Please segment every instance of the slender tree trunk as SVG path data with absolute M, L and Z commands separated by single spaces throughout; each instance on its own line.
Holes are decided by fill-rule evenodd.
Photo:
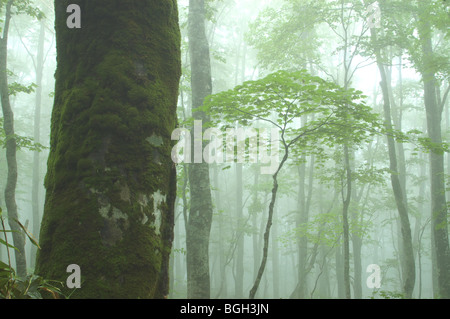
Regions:
M 446 123 L 446 127 L 447 131 L 450 131 L 450 106 L 449 99 L 448 96 L 444 104 L 445 113 Z M 450 152 L 448 153 L 447 154 L 447 174 L 450 174 Z M 445 198 L 450 198 L 450 188 L 448 188 L 447 191 L 447 197 Z M 449 85 L 450 87 L 450 81 L 447 81 L 447 85 Z
M 337 294 L 337 298 L 340 299 L 344 299 L 345 297 L 344 272 L 344 266 L 342 250 L 342 246 L 340 245 L 341 239 L 339 239 L 337 243 L 338 244 L 336 248 L 335 249 L 335 264 L 336 264 L 335 268 L 336 274 Z
M 253 280 L 255 280 L 257 276 L 258 268 L 258 263 L 260 259 L 259 239 L 258 214 L 259 210 L 258 191 L 256 187 L 259 181 L 259 172 L 258 168 L 255 168 L 254 183 L 255 191 L 253 195 L 253 202 L 252 207 L 254 207 L 251 212 L 252 216 L 252 226 L 254 231 L 252 237 L 253 259 Z
M 399 174 L 395 142 L 392 137 L 387 136 L 388 149 L 391 175 L 390 175 L 392 187 L 400 220 L 401 246 L 400 251 L 401 277 L 403 280 L 403 291 L 406 298 L 411 299 L 415 283 L 415 265 L 411 231 L 408 213 L 405 190 L 402 187 L 402 183 Z M 392 131 L 391 103 L 388 85 L 389 85 L 387 73 L 385 67 L 381 61 L 381 51 L 379 47 L 375 47 L 375 51 L 376 59 L 381 79 L 380 85 L 382 90 L 383 100 L 383 106 L 385 121 L 385 127 L 388 131 Z M 371 28 L 372 43 L 376 46 L 377 40 L 377 36 L 375 28 Z
M 360 235 L 356 230 L 352 234 L 353 261 L 354 269 L 354 280 L 353 284 L 354 298 L 357 299 L 362 299 L 362 259 L 361 255 L 362 247 L 362 239 Z M 352 223 L 359 224 L 358 214 L 356 212 L 352 212 L 351 216 L 352 218 Z
M 272 176 L 273 183 L 271 201 L 270 200 L 268 215 L 264 236 L 263 255 L 257 276 L 249 294 L 249 299 L 254 299 L 264 272 L 267 261 L 269 243 L 270 231 L 272 224 L 273 215 L 275 202 L 276 200 L 278 188 L 278 182 L 277 178 L 279 172 L 288 158 L 288 148 L 284 144 L 284 155 L 276 171 Z
M 275 220 L 273 227 L 272 242 L 271 241 L 272 251 L 272 272 L 273 280 L 272 278 L 273 293 L 272 298 L 276 299 L 280 298 L 280 277 L 279 262 L 278 239 L 278 224 Z M 275 206 L 274 211 L 274 217 L 275 217 L 277 213 L 277 209 Z
M 433 63 L 432 33 L 430 24 L 423 15 L 423 12 L 419 13 L 420 18 L 419 21 L 420 25 L 419 32 L 423 57 L 423 64 L 421 67 L 421 73 L 424 84 L 424 102 L 426 111 L 427 127 L 428 136 L 433 144 L 439 146 L 436 148 L 432 148 L 430 154 L 431 194 L 431 210 L 432 228 L 434 240 L 439 289 L 439 297 L 446 299 L 450 298 L 450 251 L 448 234 L 447 207 L 445 189 L 444 164 L 444 153 L 438 148 L 442 143 L 441 121 L 442 113 L 442 108 L 437 104 L 436 91 L 437 81 L 435 76 Z M 425 9 L 421 7 L 427 5 L 419 1 L 419 12 Z
M 191 196 L 190 200 L 191 204 L 188 222 L 186 243 L 187 251 L 188 298 L 210 299 L 209 243 L 212 218 L 212 203 L 210 186 L 209 167 L 207 163 L 200 161 L 190 165 L 189 176 Z M 189 0 L 189 6 L 188 29 L 191 70 L 192 107 L 196 108 L 201 106 L 205 97 L 211 94 L 212 90 L 210 58 L 209 48 L 205 31 L 205 11 L 204 0 Z M 205 125 L 208 120 L 207 116 L 202 111 L 193 111 L 194 120 L 201 120 Z M 201 155 L 203 150 L 198 150 Z M 194 138 L 194 134 L 190 135 Z
M 298 270 L 298 275 L 299 281 L 297 285 L 295 290 L 291 296 L 291 298 L 295 298 L 302 299 L 306 297 L 307 285 L 306 267 L 307 265 L 307 239 L 306 235 L 301 234 L 298 238 L 298 263 L 299 261 Z M 298 182 L 299 184 L 297 202 L 298 217 L 297 222 L 297 227 L 304 225 L 307 221 L 307 215 L 305 210 L 306 202 L 305 188 L 306 176 L 306 163 L 302 163 L 298 166 L 299 180 Z M 301 160 L 306 161 L 306 157 L 303 155 Z
M 17 147 L 16 143 L 14 125 L 14 114 L 10 104 L 7 71 L 7 62 L 8 36 L 11 17 L 11 11 L 13 0 L 9 0 L 6 4 L 5 17 L 3 31 L 3 35 L 0 41 L 0 88 L 1 102 L 4 122 L 3 122 L 6 138 L 6 144 L 7 179 L 5 189 L 5 199 L 6 209 L 8 216 L 8 222 L 12 231 L 13 243 L 17 250 L 15 250 L 16 272 L 19 277 L 25 277 L 27 274 L 27 267 L 25 251 L 25 240 L 20 227 L 16 221 L 18 218 L 18 213 L 15 195 L 17 182 L 17 164 L 16 151 Z
M 349 226 L 348 215 L 351 197 L 352 187 L 351 188 L 352 182 L 351 171 L 348 146 L 344 144 L 344 165 L 346 173 L 346 188 L 345 199 L 343 196 L 343 234 L 344 266 L 343 264 L 344 272 L 344 283 L 345 299 L 351 299 L 350 278 L 350 259 L 349 236 Z
M 243 180 L 242 173 L 243 163 L 236 163 L 236 195 L 237 231 L 242 235 L 238 237 L 237 255 L 236 258 L 236 271 L 235 294 L 235 298 L 243 298 L 244 292 L 243 293 L 244 271 L 244 253 L 245 237 L 243 221 Z M 245 74 L 246 52 L 246 45 L 243 39 L 243 31 L 240 36 L 237 55 L 236 57 L 235 80 L 235 86 L 238 85 L 238 76 L 240 76 L 243 82 Z M 241 58 L 241 48 L 243 45 L 243 52 Z M 240 66 L 239 64 L 242 57 L 242 63 Z
M 237 221 L 236 230 L 239 235 L 237 239 L 236 273 L 235 284 L 235 298 L 242 298 L 243 296 L 244 265 L 244 237 L 245 237 L 243 221 L 243 201 L 242 168 L 242 163 L 236 163 L 236 223 Z
M 218 228 L 218 236 L 219 244 L 218 242 L 219 256 L 220 280 L 220 287 L 216 298 L 222 297 L 223 298 L 227 298 L 228 292 L 227 284 L 226 267 L 226 256 L 223 252 L 225 251 L 225 247 L 224 242 L 225 242 L 224 229 L 224 222 L 222 206 L 221 194 L 221 190 L 219 182 L 219 177 L 218 175 L 219 171 L 219 167 L 216 165 L 213 170 L 214 174 L 213 177 L 215 193 L 215 203 L 218 216 L 217 218 Z
M 49 159 L 46 180 L 46 198 L 40 236 L 41 249 L 37 253 L 36 272 L 43 277 L 65 282 L 69 275 L 66 271 L 68 265 L 77 264 L 81 271 L 81 289 L 63 289 L 72 298 L 167 298 L 169 289 L 169 261 L 173 238 L 174 208 L 176 193 L 176 168 L 171 159 L 172 142 L 171 135 L 177 124 L 176 112 L 181 65 L 177 1 L 143 0 L 117 0 L 77 0 L 82 12 L 82 27 L 78 29 L 67 28 L 67 9 L 71 0 L 55 0 L 55 23 L 57 50 L 57 63 L 54 106 L 52 116 Z
M 42 92 L 42 83 L 44 64 L 45 27 L 45 20 L 40 20 L 40 27 L 38 45 L 38 51 L 36 61 L 36 86 L 37 84 L 35 102 L 34 125 L 34 131 L 33 138 L 35 143 L 40 143 L 40 130 L 41 114 Z M 32 189 L 32 205 L 33 235 L 37 238 L 39 238 L 40 223 L 41 219 L 40 209 L 41 207 L 39 198 L 40 188 L 40 151 L 33 151 L 33 166 Z M 33 245 L 31 248 L 31 253 L 30 266 L 34 268 L 37 247 Z
M 310 206 L 313 192 L 314 172 L 314 165 L 315 159 L 313 154 L 310 158 L 310 160 L 308 172 L 307 193 L 305 189 L 306 175 L 306 163 L 303 163 L 298 166 L 299 180 L 298 196 L 297 201 L 298 218 L 296 222 L 297 227 L 303 226 L 308 223 Z M 298 278 L 298 282 L 293 292 L 291 293 L 290 298 L 296 298 L 301 299 L 306 298 L 308 289 L 307 285 L 308 281 L 307 261 L 308 257 L 308 253 L 307 248 L 308 244 L 307 237 L 301 234 L 297 239 L 299 264 L 297 272 Z M 302 161 L 306 161 L 306 156 L 302 156 Z

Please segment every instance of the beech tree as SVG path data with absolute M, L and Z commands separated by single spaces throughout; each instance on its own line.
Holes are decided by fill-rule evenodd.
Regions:
M 78 1 L 56 0 L 55 5 L 55 24 L 57 47 L 57 63 L 55 97 L 51 125 L 50 150 L 47 175 L 45 179 L 46 195 L 40 238 L 41 249 L 37 254 L 36 272 L 44 277 L 65 282 L 68 275 L 66 268 L 73 263 L 79 265 L 81 273 L 81 288 L 71 292 L 71 298 L 165 298 L 168 293 L 168 269 L 173 233 L 173 215 L 176 186 L 176 170 L 171 158 L 171 134 L 176 125 L 176 110 L 180 72 L 180 37 L 176 1 L 146 0 L 122 1 L 118 0 Z M 82 20 L 74 21 L 75 28 L 69 28 L 67 8 L 71 4 L 79 5 Z
M 447 4 L 441 1 L 407 1 L 399 0 L 390 2 L 381 1 L 385 23 L 389 28 L 389 38 L 379 43 L 386 44 L 391 44 L 406 51 L 410 62 L 419 74 L 423 83 L 423 104 L 426 112 L 427 137 L 423 139 L 429 152 L 431 199 L 431 222 L 436 260 L 438 293 L 440 298 L 450 298 L 450 251 L 447 222 L 447 207 L 445 190 L 444 167 L 444 155 L 445 147 L 443 143 L 442 120 L 443 110 L 450 90 L 450 86 L 444 80 L 449 77 L 450 71 L 448 64 L 448 43 L 444 41 L 432 42 L 438 33 L 441 39 L 448 38 L 448 21 Z M 410 19 L 411 15 L 415 19 Z
M 8 222 L 13 232 L 13 241 L 16 248 L 15 252 L 17 273 L 18 277 L 25 277 L 27 274 L 27 263 L 25 255 L 25 239 L 21 234 L 21 228 L 18 222 L 19 218 L 16 200 L 16 191 L 18 170 L 17 165 L 17 155 L 16 153 L 18 146 L 32 146 L 31 140 L 15 135 L 14 114 L 9 97 L 20 92 L 31 93 L 34 89 L 35 85 L 25 86 L 15 82 L 9 84 L 8 76 L 11 72 L 7 69 L 8 63 L 8 43 L 11 20 L 14 14 L 18 14 L 25 13 L 33 17 L 42 18 L 42 13 L 31 5 L 29 0 L 9 0 L 0 2 L 0 12 L 6 16 L 0 21 L 4 22 L 0 30 L 1 34 L 0 39 L 0 91 L 3 120 L 3 128 L 4 140 L 0 141 L 0 145 L 4 144 L 6 149 L 7 175 L 7 179 L 4 193 L 6 209 L 8 214 Z
M 206 162 L 189 164 L 189 177 L 191 201 L 187 227 L 186 249 L 188 285 L 187 298 L 210 298 L 209 248 L 209 243 L 213 209 L 210 186 L 209 166 Z M 204 0 L 190 0 L 189 5 L 188 31 L 189 37 L 189 48 L 191 67 L 192 107 L 197 108 L 201 106 L 205 97 L 212 93 L 211 72 L 209 46 L 205 31 L 205 5 Z M 193 111 L 193 119 L 202 121 L 206 124 L 209 120 L 203 111 Z M 193 139 L 195 134 L 192 134 Z

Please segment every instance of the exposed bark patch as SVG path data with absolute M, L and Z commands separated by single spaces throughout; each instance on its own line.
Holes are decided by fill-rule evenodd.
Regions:
M 153 201 L 153 211 L 154 217 L 155 219 L 153 224 L 155 228 L 155 232 L 160 235 L 161 219 L 162 219 L 161 204 L 166 202 L 166 195 L 162 195 L 160 191 L 161 190 L 159 190 L 152 195 Z

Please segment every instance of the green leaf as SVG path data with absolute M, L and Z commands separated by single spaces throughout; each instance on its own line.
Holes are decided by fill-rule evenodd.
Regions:
M 11 269 L 10 266 L 5 263 L 1 261 L 0 262 L 0 270 L 8 269 L 9 270 Z
M 16 247 L 6 242 L 5 240 L 1 239 L 0 238 L 0 243 L 10 248 L 12 248 L 18 251 L 19 251 Z

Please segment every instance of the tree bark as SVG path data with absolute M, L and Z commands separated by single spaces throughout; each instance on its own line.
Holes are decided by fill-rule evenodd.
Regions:
M 352 243 L 354 274 L 353 288 L 354 294 L 354 299 L 361 299 L 362 297 L 362 251 L 362 239 L 357 229 L 354 231 L 352 231 L 351 238 Z M 358 214 L 356 209 L 353 209 L 351 216 L 352 223 L 357 226 L 361 225 L 361 221 Z
M 245 236 L 243 220 L 243 190 L 242 169 L 243 163 L 236 163 L 236 219 L 237 223 L 236 226 L 236 230 L 237 234 L 240 234 L 237 239 L 237 244 L 236 267 L 235 290 L 235 294 L 234 298 L 243 298 L 243 291 L 244 269 L 244 238 Z
M 268 216 L 264 236 L 263 254 L 260 266 L 254 283 L 249 293 L 249 299 L 254 299 L 264 272 L 267 261 L 268 255 L 268 249 L 269 245 L 270 231 L 272 224 L 273 215 L 275 202 L 276 200 L 278 188 L 278 182 L 277 178 L 279 172 L 288 158 L 288 149 L 284 143 L 284 155 L 276 171 L 272 176 L 273 183 L 271 200 L 269 205 Z
M 402 181 L 400 181 L 395 142 L 391 136 L 387 135 L 388 150 L 391 174 L 390 175 L 391 183 L 395 199 L 400 221 L 401 245 L 400 259 L 401 267 L 401 272 L 403 280 L 403 292 L 406 298 L 411 299 L 415 283 L 415 263 L 414 256 L 410 223 L 408 213 L 405 190 L 402 186 Z M 377 41 L 376 29 L 371 28 L 371 36 L 372 42 L 375 46 L 374 48 L 377 64 L 381 78 L 380 86 L 381 86 L 383 98 L 384 121 L 384 125 L 388 132 L 392 131 L 391 103 L 388 84 L 388 78 L 385 67 L 381 61 L 381 49 L 376 45 Z
M 34 130 L 33 139 L 35 143 L 40 143 L 40 130 L 41 114 L 42 92 L 42 83 L 44 64 L 45 27 L 45 20 L 40 20 L 40 27 L 38 45 L 38 51 L 36 59 L 36 90 L 35 101 L 34 124 Z M 39 234 L 41 218 L 40 208 L 41 209 L 39 194 L 40 192 L 40 152 L 37 150 L 33 152 L 33 166 L 32 189 L 32 206 L 33 234 L 35 238 L 39 238 Z M 34 268 L 37 247 L 33 245 L 31 248 L 31 253 L 30 266 Z
M 176 126 L 176 111 L 181 70 L 180 55 L 180 36 L 176 1 L 146 0 L 116 0 L 76 1 L 82 11 L 82 28 L 72 30 L 66 26 L 68 0 L 55 0 L 55 23 L 57 50 L 57 68 L 55 76 L 55 98 L 51 123 L 50 150 L 47 173 L 45 180 L 46 197 L 40 237 L 41 250 L 37 253 L 36 272 L 43 277 L 64 282 L 69 275 L 66 271 L 68 264 L 78 264 L 81 271 L 81 289 L 63 289 L 74 298 L 166 298 L 169 290 L 169 260 L 173 237 L 174 207 L 176 192 L 176 168 L 170 157 L 173 144 L 171 135 Z
M 346 174 L 345 178 L 346 182 L 346 187 L 345 198 L 343 195 L 343 251 L 344 255 L 343 258 L 344 266 L 343 264 L 344 278 L 343 280 L 344 284 L 345 299 L 351 299 L 350 278 L 350 264 L 349 231 L 349 224 L 348 215 L 351 198 L 352 186 L 352 182 L 351 171 L 348 146 L 345 143 L 344 148 L 344 166 Z
M 299 215 L 295 225 L 298 227 L 303 226 L 307 224 L 309 219 L 309 212 L 313 189 L 313 183 L 314 179 L 313 175 L 314 169 L 314 154 L 310 158 L 308 182 L 308 193 L 305 192 L 306 170 L 306 156 L 302 156 L 302 161 L 305 161 L 305 163 L 303 163 L 298 166 L 299 178 L 299 183 L 297 204 L 297 208 Z M 301 299 L 306 298 L 307 289 L 307 280 L 308 272 L 307 267 L 308 253 L 307 249 L 308 245 L 307 235 L 299 235 L 297 242 L 299 254 L 298 257 L 299 264 L 298 269 L 298 282 L 296 287 L 289 297 L 292 298 L 296 298 Z M 304 126 L 306 123 L 306 119 L 305 117 L 303 124 Z
M 436 95 L 436 90 L 437 82 L 434 71 L 433 60 L 432 33 L 430 24 L 423 12 L 426 10 L 426 4 L 419 2 L 419 34 L 423 58 L 423 62 L 420 69 L 424 86 L 424 102 L 426 111 L 427 127 L 428 136 L 432 144 L 438 146 L 431 149 L 430 155 L 431 193 L 431 224 L 434 237 L 434 241 L 440 298 L 450 298 L 450 251 L 448 234 L 447 207 L 445 190 L 444 159 L 444 152 L 438 148 L 442 143 L 442 134 L 441 130 L 442 110 L 437 102 Z
M 187 259 L 187 298 L 210 299 L 209 246 L 210 232 L 213 212 L 210 186 L 209 165 L 203 161 L 190 165 L 189 174 L 191 202 L 186 239 Z M 191 71 L 192 105 L 193 109 L 201 106 L 205 97 L 212 93 L 211 71 L 209 47 L 205 31 L 205 13 L 204 0 L 189 0 L 188 30 Z M 205 124 L 209 120 L 203 111 L 193 111 L 194 120 L 200 120 Z M 194 134 L 190 135 L 194 138 Z
M 280 297 L 280 277 L 279 262 L 278 239 L 278 224 L 276 221 L 273 226 L 272 243 L 271 241 L 272 251 L 272 274 L 273 280 L 272 278 L 273 293 L 272 298 L 275 299 L 279 299 Z M 274 211 L 274 215 L 275 217 L 277 213 L 277 209 L 275 206 Z

